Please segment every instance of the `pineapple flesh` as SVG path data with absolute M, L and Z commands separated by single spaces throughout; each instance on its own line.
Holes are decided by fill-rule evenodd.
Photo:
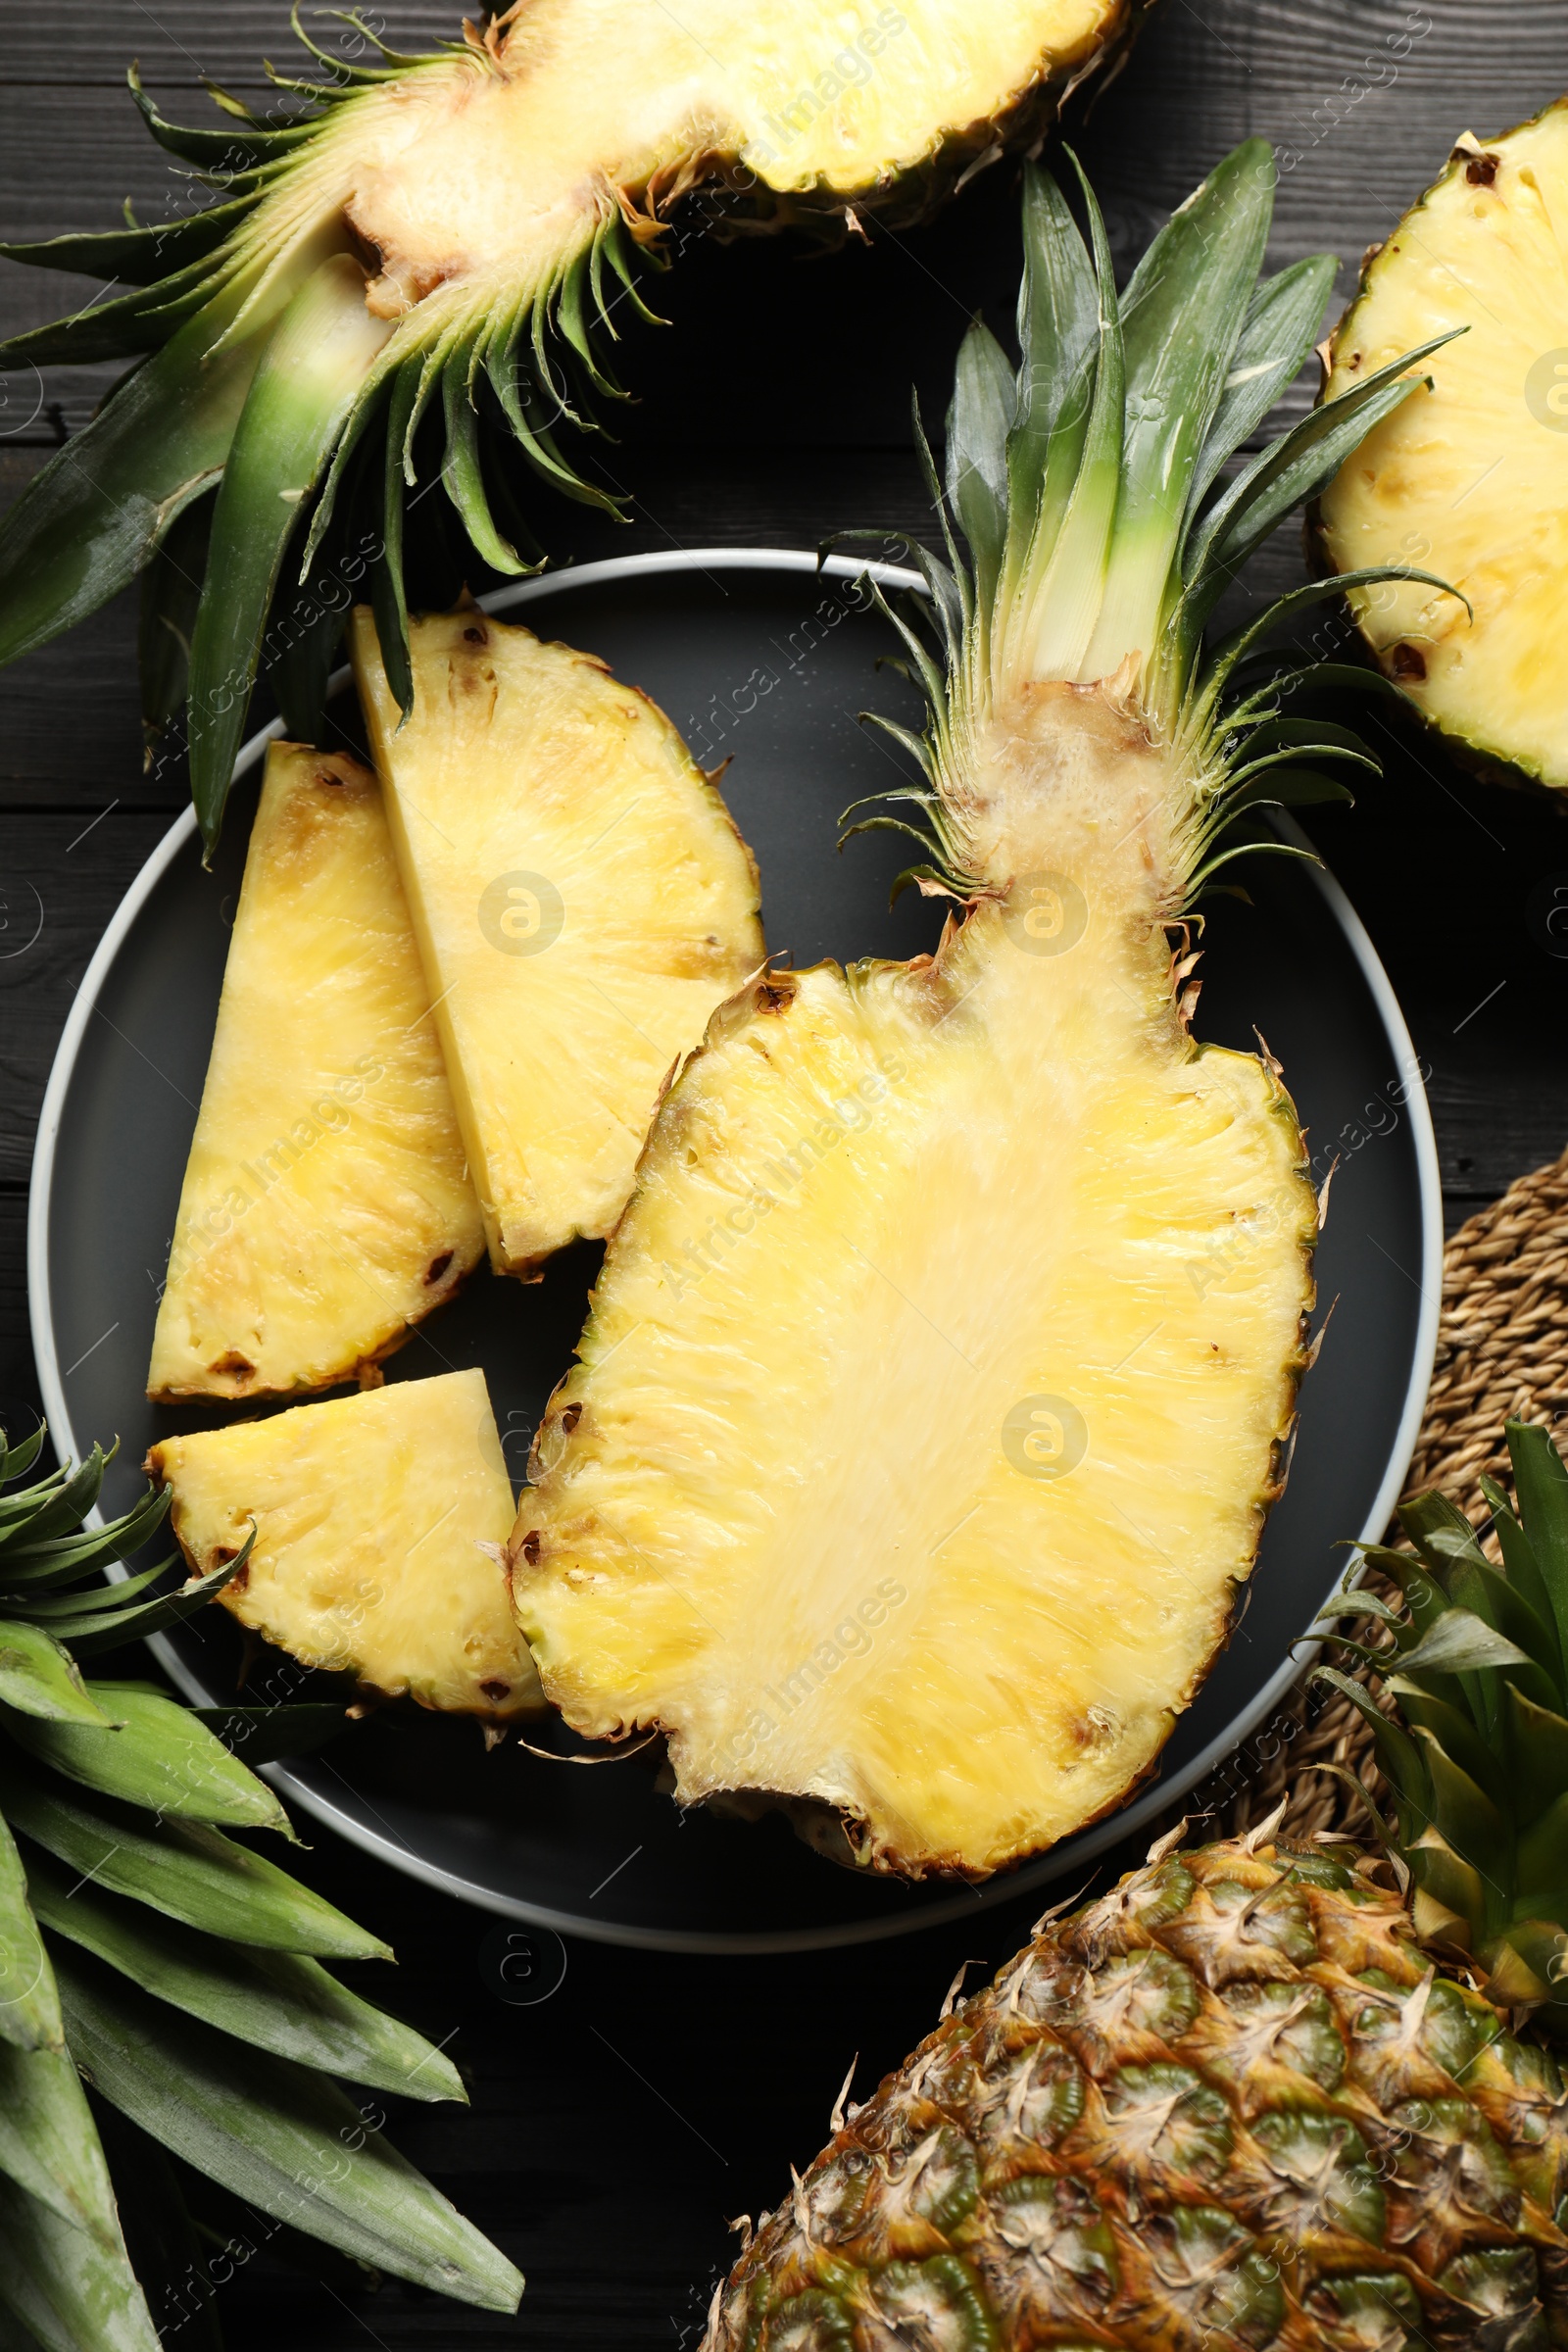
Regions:
M 184 1396 L 256 1397 L 345 1382 L 403 1343 L 416 1323 L 450 1297 L 483 1252 L 483 1234 L 376 778 L 354 759 L 282 742 L 270 747 L 234 922 L 215 1038 L 155 1329 L 147 1394 L 160 1401 Z
M 468 610 L 419 618 L 410 632 L 416 697 L 405 720 L 386 680 L 369 612 L 355 613 L 354 648 L 360 686 L 494 1267 L 524 1277 L 572 1238 L 608 1235 L 623 1210 L 651 1117 L 673 1064 L 699 1042 L 710 1011 L 763 961 L 757 870 L 714 787 L 696 766 L 674 728 L 645 696 L 616 682 L 597 660 Z
M 424 1707 L 505 1721 L 543 1704 L 531 1660 L 511 1617 L 499 1554 L 513 1517 L 512 1492 L 482 1372 L 466 1370 L 294 1407 L 268 1418 L 162 1441 L 147 1456 L 147 1472 L 172 1491 L 172 1527 L 194 1573 L 204 1574 L 239 1553 L 254 1523 L 256 1544 L 219 1599 L 243 1624 L 313 1668 L 349 1673 L 373 1696 L 411 1696 Z
M 1553 789 L 1568 789 L 1568 705 L 1556 651 L 1568 569 L 1568 277 L 1559 226 L 1568 195 L 1568 102 L 1559 102 L 1533 121 L 1485 145 L 1466 134 L 1442 176 L 1368 260 L 1358 295 L 1332 338 L 1328 394 L 1340 393 L 1409 346 L 1446 333 L 1454 337 L 1427 363 L 1432 382 L 1384 422 L 1348 463 L 1321 502 L 1320 542 L 1335 567 L 1402 563 L 1448 582 L 1395 581 L 1353 590 L 1350 605 L 1377 662 L 1433 726 L 1487 767 L 1517 770 Z
M 1568 2098 L 1553 2058 L 1509 2030 L 1509 2015 L 1428 1958 L 1377 1862 L 1348 1850 L 1274 1845 L 1266 1829 L 1247 1840 L 1163 1852 L 1072 1917 L 1049 1920 L 986 1990 L 955 2004 L 935 2033 L 845 2122 L 779 2210 L 761 2223 L 715 2299 L 702 2352 L 868 2352 L 903 2343 L 1071 2352 L 1545 2352 L 1568 2334 Z
M 1051 181 L 1029 180 L 1018 373 L 981 325 L 964 345 L 948 434 L 949 488 L 972 550 L 966 576 L 923 555 L 949 675 L 906 627 L 933 702 L 922 757 L 930 857 L 913 877 L 963 902 L 933 957 L 762 977 L 721 1008 L 662 1105 L 578 1353 L 542 1425 L 512 1545 L 513 1595 L 549 1697 L 582 1734 L 665 1733 L 680 1802 L 784 1803 L 830 1853 L 887 1872 L 985 1876 L 1105 1813 L 1147 1775 L 1223 1638 L 1277 1484 L 1299 1370 L 1317 1212 L 1295 1113 L 1270 1060 L 1197 1044 L 1180 914 L 1225 856 L 1213 840 L 1236 809 L 1322 788 L 1292 766 L 1315 732 L 1279 714 L 1284 685 L 1236 689 L 1245 643 L 1200 659 L 1200 604 L 1235 566 L 1237 535 L 1267 528 L 1276 473 L 1219 513 L 1202 493 L 1308 351 L 1328 274 L 1315 261 L 1258 288 L 1273 159 L 1252 141 L 1222 165 L 1157 240 L 1118 309 L 1102 228 L 1091 203 L 1094 265 Z M 1360 417 L 1362 403 L 1282 445 L 1287 479 L 1317 481 Z

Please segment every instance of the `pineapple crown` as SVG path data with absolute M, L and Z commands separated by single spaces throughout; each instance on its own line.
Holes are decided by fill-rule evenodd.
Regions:
M 1426 1939 L 1457 1946 L 1485 1973 L 1492 1997 L 1505 2004 L 1544 2004 L 1546 2020 L 1559 2032 L 1568 2027 L 1568 2002 L 1558 1990 L 1568 1947 L 1568 1472 L 1546 1427 L 1510 1420 L 1505 1429 L 1518 1507 L 1490 1477 L 1481 1478 L 1501 1563 L 1487 1558 L 1479 1532 L 1445 1496 L 1433 1491 L 1401 1504 L 1397 1517 L 1413 1550 L 1367 1544 L 1359 1555 L 1393 1580 L 1403 1606 L 1347 1583 L 1326 1607 L 1312 1633 L 1320 1638 L 1345 1619 L 1371 1620 L 1382 1633 L 1376 1647 L 1333 1636 L 1343 1650 L 1377 1677 L 1396 1712 L 1386 1712 L 1362 1682 L 1327 1665 L 1316 1677 L 1349 1698 L 1371 1726 L 1378 1763 L 1393 1794 L 1395 1820 L 1385 1821 L 1358 1782 L 1352 1782 L 1390 1852 L 1409 1873 L 1416 1930 Z
M 449 2058 L 342 1984 L 320 1962 L 392 1956 L 379 1939 L 232 1834 L 294 1834 L 276 1794 L 248 1765 L 316 1745 L 342 1722 L 337 1706 L 192 1710 L 144 1681 L 85 1679 L 74 1655 L 116 1646 L 189 1615 L 240 1569 L 249 1550 L 171 1595 L 148 1595 L 169 1561 L 107 1586 L 86 1581 L 141 1544 L 161 1523 L 170 1495 L 148 1493 L 120 1518 L 86 1529 L 110 1458 L 97 1446 L 87 1460 L 21 1486 L 43 1446 L 43 1429 L 18 1446 L 1 1446 L 0 1522 L 0 2104 L 6 2124 L 0 2178 L 0 2309 L 49 2341 L 151 2352 L 206 2300 L 195 2230 L 222 2243 L 253 2207 L 359 2261 L 494 2310 L 513 2311 L 522 2282 L 511 2264 L 378 2136 L 373 2116 L 332 2079 L 429 2100 L 466 2096 Z
M 959 347 L 941 477 L 915 412 L 915 428 L 947 557 L 894 534 L 921 571 L 927 594 L 877 595 L 910 657 L 895 665 L 922 688 L 930 715 L 921 736 L 868 713 L 921 764 L 926 782 L 874 798 L 919 804 L 923 822 L 877 814 L 847 827 L 909 832 L 929 854 L 896 882 L 969 900 L 982 892 L 962 812 L 979 735 L 1028 688 L 1049 681 L 1102 685 L 1169 748 L 1186 805 L 1177 814 L 1184 911 L 1229 860 L 1258 847 L 1303 856 L 1276 841 L 1218 850 L 1218 835 L 1247 810 L 1350 798 L 1315 761 L 1377 771 L 1378 762 L 1352 730 L 1286 712 L 1287 701 L 1307 683 L 1349 685 L 1408 703 L 1392 681 L 1348 663 L 1280 664 L 1263 641 L 1318 602 L 1388 577 L 1447 584 L 1407 566 L 1380 567 L 1310 581 L 1209 647 L 1204 632 L 1222 595 L 1276 525 L 1320 491 L 1362 438 L 1425 380 L 1408 371 L 1449 337 L 1441 335 L 1373 373 L 1226 471 L 1309 357 L 1336 270 L 1334 256 L 1313 256 L 1260 279 L 1277 173 L 1270 145 L 1250 138 L 1224 160 L 1158 231 L 1118 298 L 1102 217 L 1082 169 L 1069 153 L 1087 213 L 1086 240 L 1054 180 L 1035 166 L 1025 175 L 1016 367 L 978 317 Z

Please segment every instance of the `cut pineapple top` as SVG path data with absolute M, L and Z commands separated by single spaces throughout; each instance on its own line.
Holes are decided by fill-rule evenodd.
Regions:
M 253 1396 L 328 1386 L 400 1345 L 412 1325 L 450 1295 L 483 1250 L 482 1231 L 376 778 L 354 760 L 297 745 L 270 746 L 229 949 L 213 1051 L 179 1202 L 169 1271 L 155 1329 L 149 1395 Z
M 381 264 L 368 297 L 371 309 L 396 318 L 437 291 L 443 316 L 471 316 L 478 299 L 547 286 L 623 192 L 652 206 L 720 170 L 746 188 L 823 200 L 858 197 L 874 204 L 956 136 L 965 152 L 989 146 L 1012 110 L 1088 67 L 1135 12 L 1120 0 L 688 0 L 677 13 L 635 0 L 535 0 L 497 28 L 489 46 L 418 64 L 340 107 L 271 205 L 276 218 L 316 216 L 335 200 Z
M 1352 592 L 1351 605 L 1381 664 L 1435 725 L 1488 760 L 1506 762 L 1558 789 L 1568 788 L 1568 701 L 1559 650 L 1568 568 L 1568 103 L 1485 146 L 1467 137 L 1439 180 L 1369 261 L 1359 295 L 1333 337 L 1330 393 L 1348 391 L 1365 374 L 1438 333 L 1466 330 L 1422 365 L 1434 388 L 1417 392 L 1366 439 L 1321 501 L 1321 533 L 1327 559 L 1339 569 L 1390 563 L 1415 565 L 1450 583 L 1458 598 L 1422 583 L 1393 581 Z
M 400 725 L 368 612 L 355 614 L 356 666 L 474 1180 L 497 1270 L 523 1273 L 574 1237 L 607 1235 L 622 1211 L 659 1093 L 676 1059 L 698 1043 L 710 1010 L 762 962 L 756 869 L 715 790 L 695 765 L 675 730 L 644 695 L 616 683 L 598 661 L 466 610 L 417 620 L 411 633 L 416 695 L 413 714 Z
M 504 1574 L 494 1555 L 511 1526 L 512 1494 L 482 1372 L 471 1369 L 298 1407 L 262 1420 L 164 1441 L 150 1450 L 146 1469 L 173 1489 L 172 1527 L 198 1574 L 237 1554 L 255 1522 L 255 1548 L 219 1598 L 238 1619 L 311 1667 L 351 1673 L 371 1692 L 411 1696 L 426 1707 L 504 1719 L 541 1703 L 536 1677 L 507 1606 Z
M 1159 912 L 1172 776 L 1144 734 L 1100 695 L 1066 687 L 1024 713 L 976 763 L 974 804 L 1005 815 L 1013 879 L 924 960 L 770 976 L 724 1007 L 661 1109 L 626 1218 L 612 1242 L 580 1358 L 551 1406 L 513 1539 L 513 1593 L 549 1695 L 585 1734 L 665 1728 L 683 1802 L 737 1788 L 811 1800 L 842 1815 L 855 1858 L 907 1872 L 994 1870 L 1094 1819 L 1149 1770 L 1218 1643 L 1253 1556 L 1293 1401 L 1316 1211 L 1291 1103 L 1263 1061 L 1192 1044 L 1179 1022 Z
M 1094 1821 L 1146 1777 L 1220 1644 L 1274 1494 L 1299 1372 L 1317 1211 L 1296 1116 L 1272 1061 L 1193 1043 L 1189 907 L 1230 857 L 1226 826 L 1261 806 L 1345 795 L 1318 762 L 1375 763 L 1351 732 L 1297 719 L 1283 706 L 1307 672 L 1258 678 L 1246 660 L 1298 595 L 1205 655 L 1203 625 L 1250 551 L 1409 389 L 1399 369 L 1291 432 L 1222 486 L 1224 469 L 1308 355 L 1333 268 L 1317 256 L 1260 284 L 1276 168 L 1265 144 L 1244 142 L 1176 212 L 1119 294 L 1103 222 L 1087 187 L 1088 240 L 1045 174 L 1026 173 L 1018 365 L 977 319 L 961 347 L 946 437 L 948 560 L 917 550 L 930 603 L 890 606 L 929 706 L 924 733 L 891 730 L 924 774 L 882 795 L 927 854 L 905 877 L 961 903 L 933 958 L 760 977 L 721 1008 L 662 1104 L 572 1370 L 546 1414 L 510 1550 L 513 1597 L 550 1699 L 585 1734 L 666 1733 L 681 1800 L 783 1801 L 827 1851 L 891 1872 L 985 1875 Z

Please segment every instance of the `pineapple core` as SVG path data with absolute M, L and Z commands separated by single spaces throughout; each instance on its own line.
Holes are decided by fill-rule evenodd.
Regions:
M 1486 146 L 1467 136 L 1442 178 L 1369 261 L 1360 294 L 1334 334 L 1326 397 L 1342 394 L 1420 342 L 1463 328 L 1419 368 L 1430 379 L 1367 436 L 1321 499 L 1321 535 L 1331 569 L 1404 564 L 1438 576 L 1458 594 L 1417 581 L 1385 581 L 1350 591 L 1350 604 L 1381 665 L 1435 725 L 1492 763 L 1503 762 L 1558 789 L 1568 789 L 1568 705 L 1558 649 L 1568 569 L 1568 288 L 1561 230 L 1568 195 L 1568 101 Z
M 887 1871 L 985 1875 L 1097 1818 L 1146 1775 L 1220 1642 L 1252 1560 L 1294 1403 L 1316 1213 L 1293 1108 L 1266 1061 L 1193 1042 L 1176 1000 L 1164 920 L 1184 857 L 1171 815 L 1190 800 L 1137 711 L 1109 686 L 1030 686 L 974 747 L 962 815 L 987 893 L 930 957 L 768 975 L 721 1009 L 661 1107 L 626 1216 L 612 1241 L 579 1357 L 546 1414 L 512 1545 L 513 1595 L 549 1697 L 583 1734 L 664 1729 L 682 1802 L 730 1791 L 805 1804 L 829 1850 Z
M 255 1548 L 219 1598 L 236 1618 L 311 1667 L 351 1673 L 369 1692 L 411 1696 L 427 1708 L 507 1719 L 543 1703 L 529 1654 L 512 1620 L 497 1553 L 512 1524 L 512 1492 L 482 1372 L 467 1370 L 295 1407 L 269 1418 L 164 1441 L 147 1455 L 147 1472 L 172 1489 L 172 1529 L 194 1572 L 205 1573 L 239 1552 L 254 1522 Z
M 574 1236 L 606 1236 L 623 1210 L 651 1116 L 673 1065 L 700 1041 L 709 1014 L 763 961 L 757 870 L 722 803 L 668 721 L 643 695 L 614 681 L 600 662 L 467 609 L 416 621 L 410 631 L 416 704 L 403 721 L 386 680 L 369 612 L 355 613 L 355 664 L 495 1269 L 524 1276 Z
M 156 1324 L 147 1393 L 156 1399 L 200 1396 L 250 1397 L 330 1386 L 401 1345 L 412 1326 L 448 1298 L 483 1252 L 482 1230 L 377 782 L 357 760 L 296 744 L 270 746 L 235 917 L 211 1058 L 178 1207 L 168 1274 Z

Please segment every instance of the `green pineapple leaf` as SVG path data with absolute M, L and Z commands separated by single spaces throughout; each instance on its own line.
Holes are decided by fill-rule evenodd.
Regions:
M 1548 1595 L 1562 1653 L 1568 1658 L 1568 1473 L 1544 1426 L 1509 1421 L 1505 1430 L 1523 1527 Z
M 99 1886 L 158 1908 L 189 1925 L 247 1943 L 336 1958 L 391 1957 L 387 1946 L 273 1864 L 203 1822 L 158 1819 L 105 1796 L 90 1802 L 63 1791 L 7 1757 L 0 1759 L 0 1808 L 16 1829 L 78 1872 L 91 1875 Z
M 515 2310 L 523 2280 L 507 2260 L 380 2136 L 378 2124 L 337 2088 L 307 2069 L 247 2049 L 190 2019 L 171 2020 L 168 2010 L 80 1953 L 61 1953 L 58 1961 L 64 2010 L 73 2049 L 99 2092 L 172 2151 L 264 2210 L 318 2235 L 354 2258 L 484 2309 Z
M 213 518 L 209 571 L 191 642 L 189 680 L 190 760 L 193 796 L 209 863 L 216 844 L 261 654 L 266 621 L 293 528 L 337 441 L 350 405 L 391 331 L 391 322 L 370 318 L 364 301 L 365 272 L 353 258 L 339 252 L 322 261 L 295 294 L 256 367 L 231 436 Z
M 0 1702 L 24 1715 L 111 1730 L 117 1721 L 91 1695 L 73 1657 L 42 1627 L 6 1620 L 0 1623 Z
M 1478 1482 L 1492 1511 L 1507 1580 L 1528 1603 L 1550 1633 L 1555 1654 L 1550 1671 L 1559 1688 L 1563 1687 L 1562 1651 L 1551 1595 L 1533 1547 L 1506 1496 L 1490 1478 L 1484 1477 Z
M 9 2312 L 42 2352 L 160 2352 L 159 2338 L 122 2239 L 112 2252 L 5 2177 L 0 2177 L 0 2308 Z
M 53 1973 L 29 1904 L 23 1864 L 10 1828 L 0 1810 L 0 2039 L 24 2049 L 62 2050 L 66 2044 Z
M 1194 473 L 1189 499 L 1189 513 L 1196 513 L 1225 465 L 1258 427 L 1310 356 L 1337 272 L 1333 256 L 1309 256 L 1258 285 L 1234 352 L 1216 412 Z
M 108 2170 L 75 2065 L 69 2053 L 26 2049 L 0 2042 L 0 2172 L 74 2228 L 91 2234 L 105 2251 L 114 2255 L 121 2241 Z
M 35 1916 L 49 1932 L 78 1944 L 160 1999 L 240 2039 L 292 2061 L 373 2087 L 424 2100 L 467 2099 L 460 2078 L 449 2060 L 423 2037 L 353 1992 L 308 1956 L 250 1948 L 203 1933 L 104 1891 L 94 1883 L 73 1886 L 70 1871 L 40 1855 L 29 1881 Z
M 5 1727 L 33 1757 L 82 1786 L 132 1803 L 154 1806 L 162 1814 L 245 1829 L 268 1828 L 293 1838 L 293 1830 L 274 1792 L 261 1781 L 187 1708 L 147 1685 L 96 1681 L 88 1687 L 89 1695 L 121 1728 L 108 1733 L 77 1723 L 11 1722 Z

